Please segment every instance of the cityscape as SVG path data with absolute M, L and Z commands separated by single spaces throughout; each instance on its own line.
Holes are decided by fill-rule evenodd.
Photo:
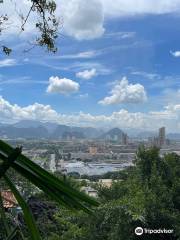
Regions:
M 61 125 L 61 132 L 59 136 L 57 134 L 59 127 L 59 125 L 55 130 L 57 136 L 53 139 L 44 138 L 39 135 L 39 139 L 33 137 L 33 132 L 37 132 L 41 126 L 41 122 L 35 123 L 40 125 L 36 128 L 30 127 L 34 122 L 27 121 L 30 128 L 21 129 L 26 137 L 17 136 L 16 134 L 14 138 L 8 138 L 5 132 L 6 127 L 0 129 L 1 137 L 13 145 L 19 145 L 23 146 L 23 153 L 42 167 L 51 172 L 60 172 L 64 174 L 76 174 L 80 176 L 83 175 L 101 175 L 108 172 L 117 171 L 121 170 L 132 165 L 139 147 L 143 145 L 147 148 L 156 147 L 160 149 L 161 156 L 173 152 L 180 156 L 180 139 L 169 139 L 168 136 L 171 137 L 171 135 L 166 134 L 166 128 L 162 127 L 155 133 L 142 133 L 136 136 L 130 136 L 117 127 L 103 132 L 103 130 L 91 129 L 91 132 L 94 131 L 94 135 L 90 138 L 83 133 L 88 129 L 78 128 L 76 130 L 64 126 L 64 131 Z M 15 129 L 20 134 L 18 131 L 18 126 L 23 124 L 22 123 L 18 123 Z M 28 136 L 28 131 L 30 132 L 31 136 Z M 154 134 L 154 136 L 150 135 Z
M 26 136 L 25 138 L 16 135 L 11 139 L 5 134 L 6 126 L 3 130 L 1 126 L 1 138 L 4 139 L 14 146 L 18 145 L 23 146 L 23 154 L 31 159 L 41 167 L 52 173 L 58 173 L 67 176 L 75 177 L 81 181 L 86 181 L 86 187 L 82 186 L 81 190 L 85 192 L 90 196 L 97 198 L 98 194 L 97 190 L 93 188 L 94 178 L 91 180 L 86 178 L 97 175 L 98 183 L 103 186 L 110 187 L 114 180 L 110 177 L 103 178 L 106 174 L 121 171 L 134 165 L 134 163 L 138 149 L 142 146 L 148 148 L 157 147 L 160 151 L 160 156 L 163 156 L 169 153 L 174 153 L 180 156 L 180 138 L 170 139 L 167 136 L 165 127 L 159 128 L 153 137 L 151 132 L 142 133 L 136 136 L 130 137 L 119 128 L 110 129 L 109 131 L 99 131 L 96 129 L 90 129 L 94 131 L 93 137 L 89 138 L 82 133 L 84 129 L 77 128 L 75 132 L 73 128 L 68 129 L 66 125 L 63 130 L 63 126 L 60 126 L 61 133 L 58 137 L 57 133 L 58 125 L 55 130 L 56 134 L 56 139 L 48 139 L 41 137 L 38 139 L 33 137 L 32 133 L 38 131 L 42 123 L 36 121 L 37 129 L 30 126 L 35 124 L 35 122 L 27 121 L 15 124 L 16 130 L 18 130 L 18 126 L 27 125 L 28 123 L 28 129 L 24 128 L 23 131 Z M 26 135 L 32 127 L 30 134 L 31 136 Z
M 180 0 L 90 0 L 22 0 L 0 0 L 0 240 L 157 240 L 180 240 L 180 26 Z

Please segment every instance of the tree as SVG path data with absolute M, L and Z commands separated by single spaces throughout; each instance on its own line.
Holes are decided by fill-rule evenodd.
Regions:
M 20 27 L 22 33 L 23 32 L 24 32 L 26 28 L 26 24 L 31 14 L 33 13 L 37 15 L 38 19 L 39 20 L 34 23 L 36 29 L 39 34 L 37 32 L 37 36 L 30 49 L 36 46 L 46 47 L 48 51 L 54 52 L 54 54 L 57 50 L 57 48 L 55 42 L 58 36 L 58 31 L 59 21 L 55 15 L 56 7 L 56 2 L 53 0 L 29 0 L 31 3 L 31 5 L 28 12 L 26 16 L 20 13 L 18 13 L 22 23 Z M 3 34 L 3 30 L 6 28 L 6 24 L 8 23 L 9 16 L 6 14 L 4 14 L 0 16 L 0 34 Z M 11 52 L 13 50 L 4 43 L 1 43 L 1 48 L 3 52 L 8 56 Z
M 138 238 L 134 233 L 135 228 L 140 226 L 149 229 L 174 229 L 174 234 L 163 234 L 159 235 L 149 234 L 143 235 L 141 239 L 158 239 L 175 240 L 180 239 L 180 212 L 179 208 L 180 164 L 180 156 L 173 154 L 169 154 L 163 157 L 159 157 L 159 151 L 153 148 L 149 149 L 141 148 L 137 155 L 137 160 L 135 165 L 131 169 L 123 170 L 120 175 L 121 177 L 120 181 L 114 181 L 110 188 L 102 187 L 98 187 L 98 193 L 100 205 L 96 209 L 95 214 L 90 215 L 86 215 L 82 210 L 75 213 L 68 209 L 64 208 L 57 209 L 52 222 L 47 221 L 48 223 L 46 227 L 48 228 L 47 239 L 50 240 L 66 240 L 70 239 L 75 240 L 135 240 Z M 39 221 L 40 229 L 43 229 L 41 221 Z M 142 172 L 145 168 L 147 172 Z M 151 167 L 146 167 L 146 164 Z

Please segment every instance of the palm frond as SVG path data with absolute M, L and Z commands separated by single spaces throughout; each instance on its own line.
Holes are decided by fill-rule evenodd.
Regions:
M 15 197 L 23 211 L 24 215 L 24 218 L 29 230 L 30 235 L 32 240 L 40 240 L 41 238 L 39 232 L 35 223 L 34 217 L 33 216 L 29 207 L 25 201 L 24 199 L 16 188 L 16 187 L 6 175 L 5 173 L 4 178 L 7 184 L 13 193 Z
M 28 227 L 32 240 L 37 240 L 41 239 L 32 214 L 30 209 L 26 202 L 19 192 L 14 184 L 11 180 L 6 173 L 9 168 L 13 168 L 15 171 L 28 180 L 62 206 L 68 207 L 73 210 L 82 210 L 88 213 L 92 213 L 91 207 L 98 206 L 98 202 L 96 200 L 77 190 L 72 187 L 66 182 L 56 177 L 52 174 L 45 170 L 22 154 L 21 152 L 22 148 L 13 148 L 2 140 L 0 140 L 0 158 L 3 162 L 0 166 L 0 179 L 3 177 L 17 200 L 23 211 L 25 221 Z M 9 233 L 8 226 L 5 221 L 5 226 L 6 234 L 9 240 L 12 239 L 15 234 L 15 230 Z

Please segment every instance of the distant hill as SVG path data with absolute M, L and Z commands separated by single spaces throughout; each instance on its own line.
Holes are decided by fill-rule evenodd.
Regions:
M 158 132 L 145 131 L 143 132 L 139 132 L 141 133 L 137 134 L 137 138 L 142 139 L 147 139 L 151 137 L 155 137 L 158 136 Z M 172 140 L 180 140 L 180 133 L 170 133 L 166 135 L 166 138 Z
M 137 134 L 137 138 L 142 139 L 148 139 L 148 138 L 157 136 L 158 133 L 156 132 L 146 131 L 142 131 L 144 132 L 141 132 Z
M 59 125 L 55 123 L 45 122 L 36 121 L 30 120 L 22 120 L 22 121 L 12 124 L 6 125 L 0 124 L 0 136 L 5 136 L 9 138 L 34 138 L 39 139 L 43 138 L 56 139 L 62 139 L 70 137 L 68 138 L 75 138 L 79 139 L 90 138 L 96 138 L 100 135 L 102 134 L 102 130 L 101 130 L 94 128 L 72 127 L 64 125 Z
M 42 126 L 43 123 L 39 122 L 41 121 L 29 120 L 22 120 L 14 124 L 12 124 L 13 127 L 20 128 L 32 128 L 30 127 L 35 128 L 36 128 L 40 126 Z
M 94 128 L 92 127 L 72 127 L 72 131 L 80 132 L 83 133 L 86 138 L 96 138 L 103 134 L 104 132 L 103 130 Z
M 54 131 L 51 135 L 52 138 L 58 139 L 60 138 L 64 138 L 65 134 L 70 136 L 71 135 L 75 137 L 80 138 L 80 135 L 83 138 L 96 138 L 102 134 L 102 130 L 101 130 L 94 128 L 74 127 L 72 127 L 64 125 L 58 125 Z
M 26 139 L 31 138 L 48 138 L 48 130 L 45 128 L 41 126 L 37 127 L 33 127 L 23 128 L 17 127 L 19 128 L 12 126 L 8 126 L 6 127 L 0 127 L 0 135 L 3 136 L 7 136 L 9 138 L 28 138 Z
M 56 139 L 61 139 L 65 131 L 66 132 L 71 132 L 71 127 L 64 125 L 58 125 L 54 130 L 51 135 L 51 138 Z
M 103 139 L 112 140 L 121 140 L 123 136 L 124 132 L 120 129 L 118 128 L 114 128 L 105 133 L 100 136 L 99 138 Z
M 36 128 L 40 126 L 46 128 L 49 132 L 53 132 L 56 128 L 59 125 L 55 123 L 46 122 L 42 122 L 33 120 L 23 120 L 18 122 L 12 125 L 17 128 Z
M 76 139 L 84 139 L 85 137 L 83 133 L 81 132 L 64 132 L 62 136 L 62 139 L 66 139 L 66 140 L 75 138 Z
M 73 138 L 82 139 L 88 138 L 93 139 L 102 139 L 117 140 L 121 140 L 124 133 L 120 128 L 114 128 L 110 130 L 106 131 L 99 129 L 91 127 L 78 127 L 72 126 L 62 125 L 55 123 L 47 122 L 43 122 L 31 120 L 23 120 L 13 124 L 6 124 L 0 123 L 0 137 L 5 136 L 12 139 L 19 138 L 30 138 L 39 139 L 43 138 L 52 139 L 69 139 Z M 131 137 L 135 137 L 141 139 L 148 139 L 146 138 L 157 136 L 158 132 L 148 131 L 139 132 L 134 130 L 132 136 L 130 131 L 126 130 Z M 166 138 L 173 140 L 180 140 L 180 133 L 169 133 Z
M 173 140 L 180 140 L 180 133 L 169 133 L 167 136 L 168 139 Z

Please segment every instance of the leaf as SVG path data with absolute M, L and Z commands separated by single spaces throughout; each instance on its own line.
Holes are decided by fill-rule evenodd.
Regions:
M 10 156 L 6 157 L 6 159 L 3 159 L 3 162 L 0 166 L 0 178 L 4 175 L 9 168 L 9 166 L 10 168 L 12 164 L 17 158 L 21 153 L 22 149 L 20 148 L 17 148 L 13 149 L 12 153 L 8 155 Z
M 67 195 L 77 197 L 79 200 L 84 201 L 94 206 L 98 206 L 98 202 L 92 198 L 83 193 L 78 191 L 73 188 L 67 183 L 66 183 L 62 180 L 59 179 L 53 175 L 42 168 L 38 165 L 31 161 L 26 157 L 21 154 L 17 160 L 18 163 L 22 163 L 30 169 L 39 176 L 41 176 L 42 177 L 44 181 L 46 181 L 48 185 L 52 187 L 53 189 L 56 188 L 61 191 L 66 193 Z
M 24 214 L 24 218 L 29 230 L 29 232 L 31 236 L 31 240 L 41 240 L 41 238 L 38 230 L 36 226 L 34 218 L 29 207 L 23 198 L 20 194 L 18 190 L 17 190 L 15 186 L 7 176 L 8 175 L 4 175 L 4 178 L 6 182 L 10 188 L 13 193 L 15 197 L 22 209 Z
M 2 196 L 0 191 L 0 214 L 2 218 L 3 226 L 4 224 L 4 230 L 7 236 L 9 234 L 10 230 L 9 225 L 8 227 L 8 222 L 6 216 L 3 204 L 3 201 Z
M 13 164 L 13 168 L 15 169 L 26 178 L 28 177 L 29 180 L 41 189 L 46 193 L 50 195 L 53 199 L 59 202 L 57 199 L 58 197 L 61 201 L 65 202 L 65 205 L 71 207 L 77 207 L 81 209 L 89 211 L 80 201 L 84 202 L 91 205 L 92 206 L 98 206 L 99 204 L 96 200 L 90 197 L 83 193 L 78 191 L 73 188 L 67 183 L 59 179 L 36 164 L 23 155 L 21 154 Z M 7 144 L 0 140 L 0 150 L 4 152 L 6 155 L 10 154 L 13 150 L 14 149 Z
M 47 194 L 53 199 L 60 204 L 66 207 L 73 209 L 79 209 L 83 210 L 88 213 L 93 213 L 85 206 L 72 194 L 70 195 L 72 196 L 67 195 L 66 192 L 63 192 L 57 189 L 53 186 L 49 186 L 49 183 L 44 181 L 45 180 L 41 178 L 33 172 L 21 167 L 17 164 L 14 163 L 13 168 L 17 171 L 23 176 L 25 177 L 35 185 L 42 190 Z
M 7 238 L 6 240 L 12 240 L 17 236 L 18 228 L 19 227 L 15 227 L 8 237 Z

